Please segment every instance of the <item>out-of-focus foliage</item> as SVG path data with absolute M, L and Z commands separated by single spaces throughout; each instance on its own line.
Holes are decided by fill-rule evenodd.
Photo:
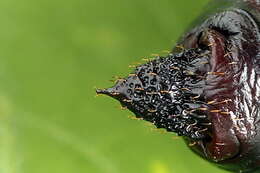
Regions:
M 147 56 L 153 53 L 159 53 L 166 49 L 170 49 L 187 26 L 202 10 L 207 1 L 203 0 L 162 0 L 158 1 L 144 0 L 18 0 L 0 0 L 0 7 L 0 117 L 0 173 L 191 173 L 223 172 L 194 155 L 184 144 L 180 138 L 176 139 L 174 134 L 163 134 L 153 130 L 145 122 L 128 119 L 130 112 L 120 110 L 118 102 L 106 97 L 95 97 L 94 86 L 105 87 L 112 85 L 108 80 L 117 75 L 124 76 L 129 72 L 128 65 L 141 60 L 142 56 Z

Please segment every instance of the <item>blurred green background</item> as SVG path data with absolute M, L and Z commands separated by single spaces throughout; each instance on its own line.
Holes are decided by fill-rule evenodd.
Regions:
M 163 0 L 157 1 L 143 0 L 0 0 L 0 79 L 0 173 L 191 173 L 223 172 L 195 155 L 186 147 L 180 138 L 176 139 L 174 134 L 163 134 L 153 130 L 145 122 L 128 119 L 131 112 L 120 110 L 118 102 L 104 96 L 95 97 L 94 87 L 108 87 L 113 84 L 109 81 L 114 75 L 125 76 L 130 70 L 128 65 L 141 60 L 142 57 L 171 48 L 184 30 L 199 14 L 208 0 Z

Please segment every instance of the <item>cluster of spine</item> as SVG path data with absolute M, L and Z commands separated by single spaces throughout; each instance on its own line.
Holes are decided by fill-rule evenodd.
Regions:
M 209 60 L 209 53 L 200 49 L 189 49 L 177 54 L 170 54 L 165 57 L 159 57 L 155 59 L 137 67 L 134 72 L 130 74 L 127 78 L 119 80 L 114 87 L 106 90 L 111 96 L 119 100 L 123 106 L 134 112 L 137 118 L 141 118 L 154 124 L 158 128 L 163 128 L 170 132 L 174 132 L 181 136 L 185 136 L 195 140 L 206 138 L 210 125 L 208 118 L 205 111 L 203 111 L 207 106 L 201 95 L 205 84 L 205 77 L 207 73 L 207 68 Z

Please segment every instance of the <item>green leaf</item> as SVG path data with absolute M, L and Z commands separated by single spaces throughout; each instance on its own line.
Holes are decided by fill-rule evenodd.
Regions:
M 129 72 L 128 65 L 154 53 L 159 53 L 163 50 L 171 48 L 184 30 L 203 9 L 203 7 L 207 2 L 203 0 L 194 1 L 190 0 L 183 1 L 171 0 L 152 1 L 148 0 L 72 0 L 0 0 L 0 19 L 1 23 L 0 32 L 0 77 L 1 81 L 0 92 L 0 173 L 7 173 L 116 173 L 156 173 L 191 172 L 196 173 L 221 172 L 221 171 L 193 154 L 184 144 L 181 139 L 173 139 L 174 134 L 161 134 L 151 129 L 145 122 L 132 120 L 127 117 L 132 114 L 127 111 L 120 110 L 118 102 L 106 97 L 95 97 L 95 87 L 108 87 L 113 84 L 107 80 L 116 75 L 123 76 Z

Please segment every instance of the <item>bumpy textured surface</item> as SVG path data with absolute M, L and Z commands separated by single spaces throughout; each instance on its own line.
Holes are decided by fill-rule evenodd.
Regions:
M 126 78 L 124 79 L 119 79 L 114 87 L 103 90 L 98 90 L 97 92 L 109 95 L 119 100 L 123 106 L 125 106 L 135 114 L 137 118 L 141 118 L 154 124 L 158 128 L 163 128 L 170 132 L 175 132 L 179 135 L 188 137 L 194 140 L 206 138 L 210 127 L 205 110 L 207 105 L 201 95 L 205 86 L 207 71 L 209 68 L 209 52 L 199 49 L 191 49 L 175 54 L 170 54 L 165 57 L 159 57 L 140 66 L 136 67 L 135 71 Z

